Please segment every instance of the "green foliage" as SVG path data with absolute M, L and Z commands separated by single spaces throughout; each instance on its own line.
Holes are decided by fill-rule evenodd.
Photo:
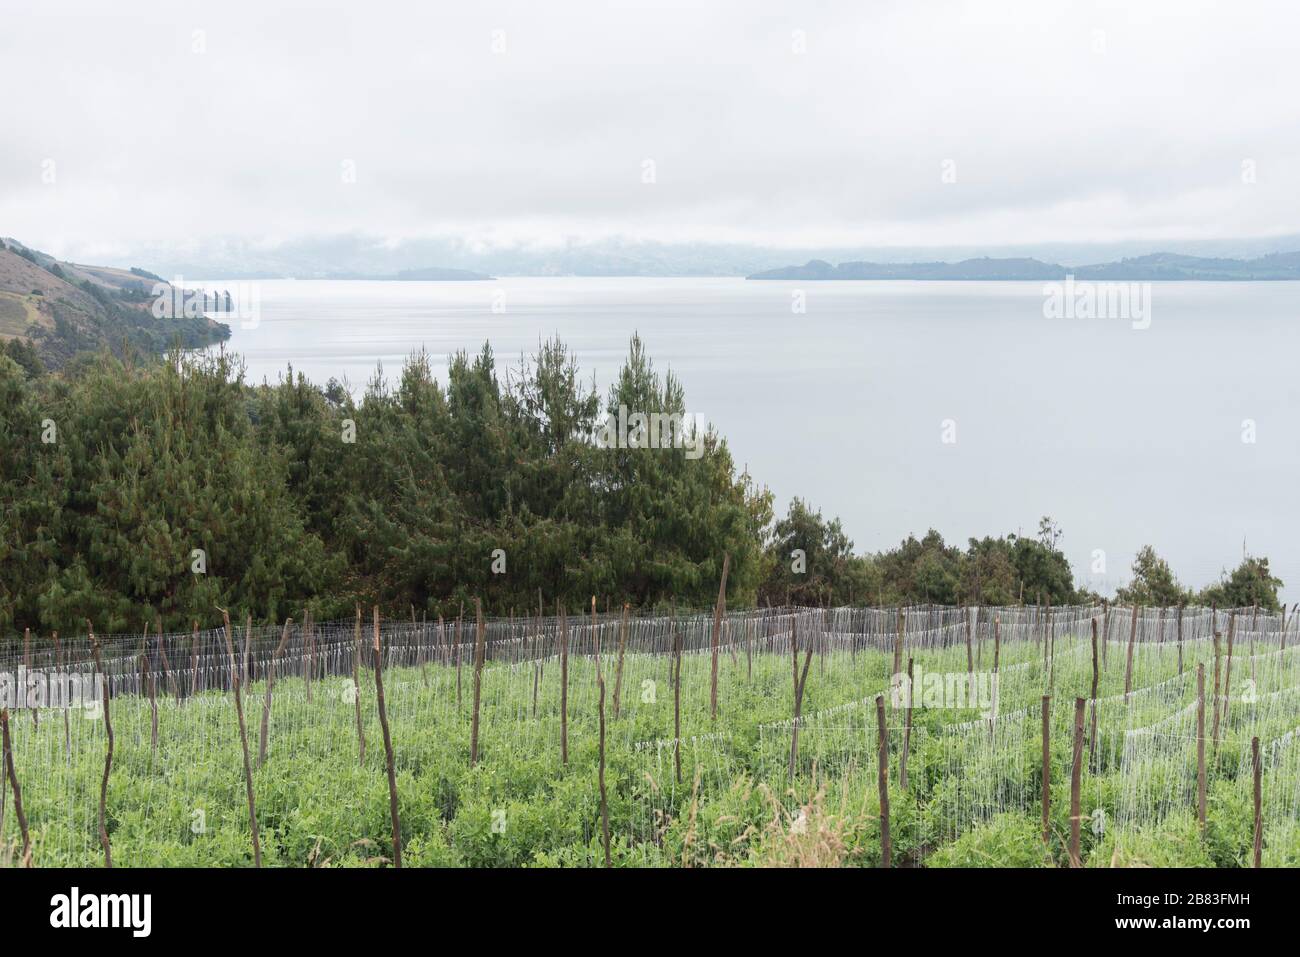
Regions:
M 1197 597 L 1198 602 L 1205 605 L 1216 604 L 1220 607 L 1243 608 L 1258 605 L 1261 610 L 1277 612 L 1281 607 L 1277 591 L 1285 584 L 1270 573 L 1268 557 L 1246 556 L 1230 574 L 1225 574 L 1221 581 L 1202 590 Z
M 391 388 L 379 372 L 358 403 L 334 382 L 323 390 L 292 372 L 280 384 L 249 387 L 231 357 L 170 354 L 165 362 L 126 362 L 110 357 L 72 364 L 61 376 L 32 378 L 25 367 L 0 356 L 0 436 L 9 452 L 0 463 L 0 629 L 80 630 L 88 617 L 102 633 L 163 619 L 164 628 L 186 631 L 193 620 L 215 625 L 217 605 L 276 621 L 312 602 L 319 616 L 346 614 L 355 601 L 379 602 L 395 613 L 457 614 L 460 604 L 481 596 L 490 612 L 535 611 L 539 595 L 584 609 L 594 594 L 642 606 L 676 601 L 685 607 L 709 607 L 715 598 L 723 554 L 730 555 L 729 601 L 752 604 L 765 566 L 762 544 L 771 516 L 770 495 L 736 472 L 725 442 L 712 431 L 703 437 L 703 455 L 689 459 L 684 449 L 600 448 L 592 439 L 601 405 L 557 340 L 501 380 L 492 351 L 453 357 L 445 387 L 434 379 L 426 355 L 412 356 Z M 638 338 L 609 401 L 649 412 L 685 412 L 681 384 L 654 371 Z
M 1164 607 L 1178 606 L 1188 603 L 1192 598 L 1190 590 L 1184 588 L 1178 583 L 1166 561 L 1158 556 L 1152 546 L 1146 544 L 1138 553 L 1132 565 L 1133 578 L 1127 587 L 1118 588 L 1116 598 L 1119 603 Z

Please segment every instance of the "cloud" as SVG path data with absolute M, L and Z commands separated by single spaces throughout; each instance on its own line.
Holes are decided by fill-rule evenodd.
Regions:
M 247 2 L 207 4 L 143 1 L 115 5 L 53 1 L 8 11 L 0 48 L 8 88 L 0 103 L 0 220 L 6 233 L 61 253 L 217 236 L 263 241 L 357 232 L 391 238 L 452 235 L 487 244 L 617 235 L 669 241 L 751 242 L 772 245 L 920 245 L 1248 236 L 1294 232 L 1300 217 L 1299 61 L 1293 47 L 1300 11 L 1288 4 L 1008 2 L 1004 3 L 585 2 L 448 4 Z M 654 183 L 642 182 L 646 160 L 654 162 Z

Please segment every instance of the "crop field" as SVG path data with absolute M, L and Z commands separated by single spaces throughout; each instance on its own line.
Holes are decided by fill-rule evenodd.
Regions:
M 7 645 L 0 669 L 45 707 L 9 709 L 9 750 L 24 812 L 20 821 L 10 783 L 0 815 L 0 864 L 39 866 L 102 866 L 108 840 L 113 866 L 253 866 L 251 803 L 262 866 L 389 866 L 395 858 L 384 721 L 389 734 L 402 866 L 590 866 L 617 866 L 917 866 L 1252 866 L 1257 775 L 1262 866 L 1300 865 L 1300 639 L 1292 622 L 1242 609 L 1010 608 L 790 609 L 683 616 L 598 615 L 462 622 L 395 621 L 240 627 L 208 633 L 101 637 L 97 667 L 87 636 Z M 55 676 L 106 674 L 95 694 L 51 708 Z M 383 715 L 373 669 L 382 661 Z M 248 781 L 235 685 L 244 716 Z M 1077 858 L 1071 859 L 1072 818 L 1077 818 Z M 113 757 L 104 786 L 110 724 Z M 881 799 L 888 802 L 887 853 Z

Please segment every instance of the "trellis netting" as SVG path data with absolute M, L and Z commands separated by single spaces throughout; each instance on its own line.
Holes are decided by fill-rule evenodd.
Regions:
M 1197 795 L 1198 665 L 1204 668 L 1208 786 L 1239 795 L 1250 783 L 1250 740 L 1262 741 L 1264 814 L 1271 828 L 1293 827 L 1300 813 L 1295 736 L 1300 726 L 1300 640 L 1294 619 L 1247 610 L 924 606 L 905 608 L 775 608 L 726 613 L 715 628 L 713 613 L 534 615 L 484 620 L 482 671 L 475 669 L 479 624 L 469 615 L 384 620 L 377 625 L 404 840 L 411 863 L 602 864 L 599 706 L 604 685 L 606 790 L 612 855 L 619 863 L 708 865 L 758 859 L 772 834 L 799 828 L 818 800 L 852 823 L 866 855 L 879 839 L 880 701 L 884 712 L 887 784 L 897 844 L 915 859 L 1007 814 L 1037 818 L 1042 800 L 1042 700 L 1047 695 L 1054 802 L 1067 795 L 1075 698 L 1085 698 L 1083 790 L 1088 826 L 1123 836 L 1157 829 L 1173 813 L 1194 813 Z M 110 716 L 115 748 L 104 804 L 115 864 L 251 864 L 242 753 L 231 691 L 240 682 L 259 825 L 268 864 L 381 862 L 391 856 L 384 750 L 376 699 L 373 618 L 316 623 L 232 624 L 228 647 L 224 629 L 99 637 L 100 667 L 85 635 L 0 644 L 0 690 L 11 713 L 13 752 L 38 866 L 102 862 L 98 818 Z M 16 845 L 19 829 L 6 791 L 0 810 L 0 849 Z M 475 700 L 479 709 L 476 765 L 469 767 Z

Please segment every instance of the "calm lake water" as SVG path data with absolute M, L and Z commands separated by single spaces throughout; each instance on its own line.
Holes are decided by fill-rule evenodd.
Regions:
M 1076 578 L 1108 593 L 1125 579 L 1135 550 L 1152 542 L 1184 583 L 1201 587 L 1249 552 L 1268 555 L 1291 595 L 1300 597 L 1300 508 L 1295 507 L 1300 461 L 1299 283 L 1152 283 L 1150 328 L 1139 329 L 1125 319 L 1045 319 L 1043 286 L 1037 283 L 881 282 L 749 282 L 740 279 L 518 278 L 487 282 L 278 281 L 257 283 L 261 316 L 256 328 L 235 327 L 229 349 L 244 355 L 249 380 L 276 379 L 290 364 L 321 384 L 333 375 L 360 389 L 380 362 L 391 379 L 408 353 L 423 346 L 443 370 L 449 354 L 490 340 L 500 363 L 513 364 L 542 338 L 559 334 L 604 394 L 636 331 L 659 367 L 673 369 L 684 383 L 689 410 L 703 414 L 726 436 L 737 461 L 773 490 L 781 513 L 795 494 L 840 517 L 859 550 L 875 550 L 935 527 L 951 542 L 1009 531 L 1035 532 L 1041 515 L 1057 519 Z M 807 312 L 792 312 L 793 296 L 803 290 Z M 237 289 L 240 283 L 212 280 L 199 285 Z M 1104 572 L 1094 572 L 1095 550 L 1104 551 Z

